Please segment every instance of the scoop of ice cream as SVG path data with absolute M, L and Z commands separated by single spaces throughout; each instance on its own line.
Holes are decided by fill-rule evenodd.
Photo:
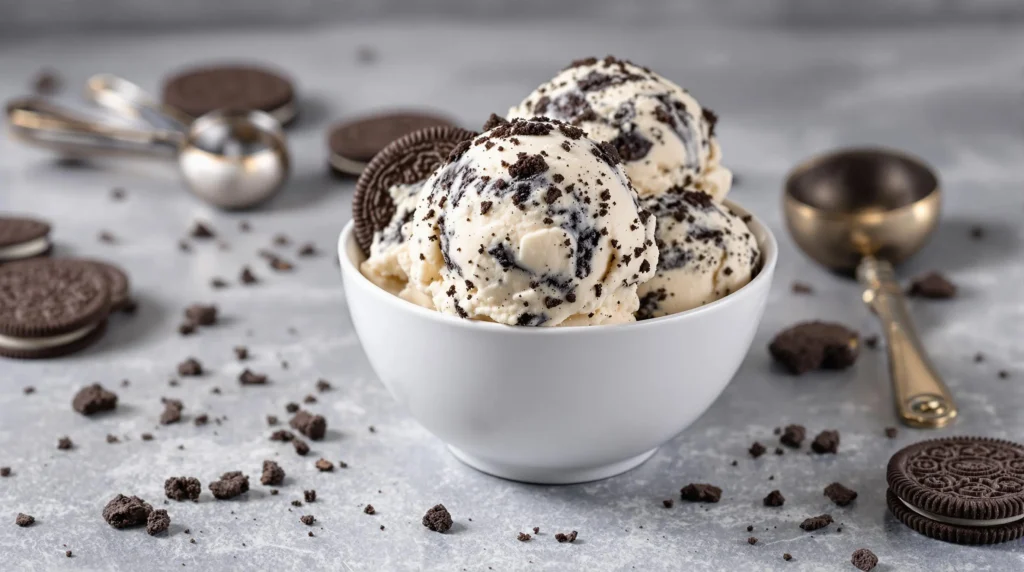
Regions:
M 721 152 L 714 134 L 717 118 L 711 110 L 704 108 L 685 90 L 648 69 L 610 56 L 602 60 L 592 58 L 575 62 L 548 82 L 540 86 L 519 105 L 510 109 L 507 118 L 544 116 L 580 126 L 594 141 L 613 143 L 624 163 L 626 172 L 642 196 L 658 194 L 674 187 L 704 191 L 720 201 L 731 187 L 732 173 L 720 164 Z
M 654 242 L 655 219 L 642 207 L 613 147 L 587 139 L 582 130 L 555 120 L 521 120 L 502 122 L 471 142 L 464 142 L 425 184 L 413 219 L 410 285 L 430 295 L 437 310 L 462 317 L 523 326 L 581 325 L 630 321 L 639 303 L 636 286 L 652 277 L 659 257 Z
M 760 252 L 756 241 L 743 220 L 723 205 L 714 201 L 710 195 L 697 191 L 672 190 L 663 194 L 642 199 L 642 205 L 655 215 L 657 222 L 656 238 L 659 251 L 659 261 L 655 277 L 641 285 L 639 289 L 641 307 L 637 314 L 638 319 L 653 318 L 688 310 L 719 299 L 742 287 L 751 280 L 760 259 Z

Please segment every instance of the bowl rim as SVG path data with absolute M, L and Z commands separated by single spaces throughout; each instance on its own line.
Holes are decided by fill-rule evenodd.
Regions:
M 770 228 L 754 214 L 733 201 L 726 199 L 722 203 L 738 215 L 751 217 L 746 223 L 756 237 L 764 237 L 758 242 L 762 249 L 762 264 L 759 273 L 746 285 L 718 300 L 689 310 L 651 319 L 621 324 L 553 327 L 518 327 L 483 321 L 463 319 L 417 305 L 392 294 L 372 282 L 362 274 L 358 266 L 348 255 L 349 244 L 354 242 L 354 223 L 351 219 L 344 227 L 339 237 L 338 256 L 345 281 L 351 276 L 384 303 L 395 305 L 400 311 L 416 313 L 425 318 L 451 326 L 506 333 L 512 335 L 582 335 L 595 335 L 663 326 L 675 321 L 682 321 L 699 314 L 713 311 L 720 306 L 731 303 L 741 296 L 749 295 L 755 287 L 771 280 L 778 260 L 778 243 Z

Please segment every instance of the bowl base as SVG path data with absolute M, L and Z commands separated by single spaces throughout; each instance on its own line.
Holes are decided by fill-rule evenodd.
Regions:
M 628 471 L 645 462 L 656 452 L 657 447 L 641 454 L 621 461 L 595 467 L 577 468 L 561 468 L 512 465 L 482 459 L 449 445 L 448 449 L 460 461 L 473 468 L 490 475 L 510 480 L 534 484 L 574 484 L 605 479 Z

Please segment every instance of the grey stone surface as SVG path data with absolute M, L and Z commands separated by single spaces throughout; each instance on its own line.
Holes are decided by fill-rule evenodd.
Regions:
M 155 89 L 164 71 L 196 60 L 243 56 L 274 62 L 296 75 L 303 97 L 303 117 L 291 133 L 296 172 L 286 192 L 262 210 L 241 214 L 217 213 L 185 193 L 169 166 L 109 161 L 79 168 L 59 167 L 44 154 L 0 137 L 0 211 L 32 212 L 54 221 L 59 253 L 111 259 L 129 270 L 141 305 L 135 317 L 115 316 L 104 341 L 82 354 L 49 362 L 0 361 L 0 466 L 13 466 L 14 476 L 0 479 L 0 569 L 21 571 L 62 569 L 341 570 L 801 570 L 848 569 L 851 552 L 865 546 L 880 556 L 880 570 L 1018 570 L 1024 568 L 1021 543 L 983 548 L 960 547 L 929 540 L 896 523 L 884 510 L 884 464 L 899 446 L 934 436 L 971 433 L 1020 439 L 1024 433 L 1024 311 L 1022 237 L 1024 140 L 1020 129 L 1024 31 L 1020 26 L 804 33 L 743 27 L 463 26 L 458 25 L 332 27 L 324 30 L 73 37 L 8 42 L 0 53 L 0 99 L 22 93 L 39 66 L 54 66 L 74 91 L 91 72 L 113 71 Z M 731 197 L 765 218 L 782 243 L 780 264 L 766 316 L 740 373 L 708 413 L 636 470 L 602 482 L 566 487 L 527 486 L 491 478 L 463 466 L 392 402 L 371 371 L 350 325 L 331 249 L 348 217 L 352 185 L 325 176 L 324 131 L 328 121 L 387 105 L 427 106 L 450 112 L 471 126 L 512 104 L 574 57 L 606 52 L 630 57 L 685 85 L 723 117 L 720 129 L 726 162 L 740 177 Z M 804 318 L 836 319 L 872 333 L 878 330 L 852 282 L 821 270 L 797 252 L 784 233 L 778 206 L 781 180 L 790 165 L 827 147 L 874 142 L 917 152 L 938 167 L 948 199 L 938 235 L 902 272 L 942 269 L 962 286 L 958 301 L 912 304 L 923 338 L 960 403 L 962 417 L 953 427 L 935 432 L 902 429 L 894 442 L 882 437 L 883 427 L 896 424 L 881 351 L 867 351 L 853 370 L 792 378 L 773 370 L 764 348 L 774 331 Z M 311 393 L 320 376 L 335 384 L 311 409 L 327 416 L 331 430 L 307 458 L 267 439 L 266 414 L 287 418 L 283 405 Z M 793 452 L 751 460 L 745 450 L 755 440 L 774 446 L 773 427 L 791 422 L 843 433 L 839 455 L 822 457 Z M 108 527 L 99 514 L 117 492 L 139 495 L 172 515 L 170 534 L 160 537 Z M 199 503 L 162 503 L 162 481 L 172 475 L 197 476 L 205 485 L 229 470 L 242 470 L 252 478 L 252 491 L 235 501 L 215 501 L 206 489 Z M 288 274 L 273 274 L 254 253 L 279 232 L 315 243 L 325 252 Z M 117 390 L 122 402 L 114 414 L 88 419 L 70 411 L 75 389 L 95 380 Z M 185 304 L 212 301 L 223 310 L 223 323 L 186 339 L 173 333 Z M 716 482 L 726 492 L 718 505 L 660 504 L 689 482 Z M 195 218 L 209 219 L 229 248 L 197 243 L 190 255 L 175 248 Z M 272 377 L 267 387 L 239 387 L 232 346 L 248 344 L 253 357 L 245 365 Z M 447 536 L 428 532 L 418 520 L 437 501 L 451 509 L 457 525 Z M 263 459 L 276 459 L 289 474 L 277 497 L 257 482 Z M 161 395 L 184 400 L 186 423 L 157 428 Z M 821 489 L 837 479 L 861 493 L 847 509 L 830 506 Z M 209 373 L 169 387 L 177 363 L 189 355 L 201 360 Z M 797 528 L 803 517 L 829 511 L 839 524 L 811 534 Z M 321 456 L 350 463 L 349 469 L 318 474 L 312 463 Z M 250 263 L 263 281 L 254 287 L 236 285 L 239 266 Z M 380 58 L 373 65 L 358 65 L 354 54 L 358 45 L 375 46 Z M 788 498 L 782 509 L 763 508 L 760 498 L 776 487 Z M 795 277 L 815 285 L 815 295 L 796 298 L 788 288 Z M 288 503 L 313 487 L 318 501 L 298 509 Z M 36 516 L 36 526 L 22 529 L 12 523 L 18 511 Z M 197 428 L 190 421 L 201 412 L 226 421 Z M 580 531 L 574 545 L 557 544 L 555 531 Z M 228 278 L 233 286 L 214 292 L 207 283 L 214 275 Z M 57 451 L 55 441 L 67 434 L 77 443 L 73 451 Z M 128 190 L 125 202 L 112 203 L 107 192 L 117 185 Z M 515 534 L 541 526 L 533 542 L 519 543 Z M 114 246 L 95 239 L 102 228 L 120 237 Z M 974 224 L 985 227 L 983 240 L 968 238 Z M 303 513 L 318 517 L 311 529 L 298 521 Z M 236 230 L 241 219 L 252 221 L 251 235 Z M 686 363 L 670 374 L 686 384 Z M 123 443 L 106 444 L 108 432 L 121 436 Z

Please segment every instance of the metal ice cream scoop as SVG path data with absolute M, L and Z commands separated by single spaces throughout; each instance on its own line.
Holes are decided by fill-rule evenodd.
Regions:
M 863 300 L 881 319 L 887 341 L 890 370 L 897 410 L 904 424 L 922 428 L 943 427 L 957 415 L 957 408 L 948 389 L 931 363 L 916 333 L 892 267 L 920 250 L 936 227 L 940 213 L 941 197 L 937 176 L 923 161 L 902 153 L 881 149 L 849 149 L 814 158 L 796 167 L 789 175 L 785 184 L 784 208 L 788 229 L 799 247 L 820 264 L 837 271 L 853 271 L 864 288 Z
M 282 188 L 290 169 L 290 159 L 285 136 L 279 123 L 269 115 L 260 111 L 214 111 L 190 122 L 182 113 L 157 103 L 134 84 L 111 76 L 96 76 L 105 80 L 90 79 L 87 95 L 97 103 L 148 123 L 153 129 L 121 128 L 101 123 L 42 99 L 33 97 L 13 100 L 7 103 L 6 113 L 9 131 L 21 141 L 55 150 L 66 156 L 81 157 L 106 154 L 169 158 L 176 158 L 186 184 L 193 193 L 210 203 L 225 209 L 242 209 L 254 206 L 274 196 Z

